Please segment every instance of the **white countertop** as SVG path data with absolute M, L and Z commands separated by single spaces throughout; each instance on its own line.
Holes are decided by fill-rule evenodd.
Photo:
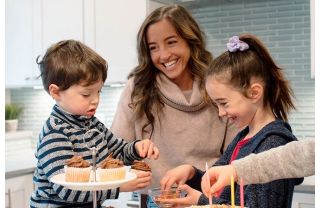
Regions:
M 33 173 L 36 166 L 36 159 L 34 155 L 34 150 L 30 149 L 26 149 L 26 150 L 19 151 L 16 156 L 12 156 L 8 157 L 5 158 L 5 167 L 6 179 L 8 178 L 15 177 L 27 174 Z
M 32 144 L 32 131 L 19 131 L 15 132 L 5 133 L 5 168 L 6 178 L 18 176 L 24 174 L 28 174 L 34 171 L 36 165 L 35 150 Z
M 34 155 L 35 154 L 34 150 L 30 149 L 27 149 L 19 151 L 16 156 L 12 156 L 8 157 L 5 158 L 5 172 L 17 171 L 18 170 L 24 169 L 35 168 L 36 166 L 36 159 Z

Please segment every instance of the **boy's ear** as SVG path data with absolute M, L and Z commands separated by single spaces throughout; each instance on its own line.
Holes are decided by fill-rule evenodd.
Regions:
M 263 96 L 263 92 L 264 90 L 263 86 L 259 83 L 254 83 L 252 84 L 251 84 L 248 94 L 249 98 L 256 102 L 260 100 Z
M 59 100 L 60 96 L 59 86 L 58 88 L 58 86 L 54 84 L 50 84 L 49 87 L 49 93 L 53 99 L 58 100 Z

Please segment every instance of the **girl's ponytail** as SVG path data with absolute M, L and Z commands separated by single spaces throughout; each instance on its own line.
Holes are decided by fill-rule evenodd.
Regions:
M 253 77 L 259 78 L 265 85 L 264 89 L 263 102 L 264 106 L 270 106 L 276 118 L 277 118 L 287 121 L 289 110 L 295 108 L 292 100 L 293 92 L 288 82 L 285 77 L 281 68 L 277 66 L 267 49 L 261 41 L 253 35 L 249 34 L 244 34 L 239 37 L 237 36 L 232 37 L 227 45 L 228 51 L 223 53 L 212 62 L 207 73 L 207 76 L 218 75 L 218 77 L 223 79 L 233 86 L 241 90 L 244 95 L 247 96 L 247 90 L 250 85 Z
M 292 99 L 293 95 L 293 91 L 290 86 L 283 73 L 283 69 L 277 66 L 267 49 L 261 41 L 254 36 L 249 34 L 241 35 L 239 39 L 245 42 L 249 45 L 251 51 L 253 51 L 260 60 L 262 65 L 262 70 L 266 73 L 261 73 L 261 77 L 264 81 L 266 86 L 265 89 L 264 102 L 266 105 L 268 102 L 273 112 L 276 117 L 287 121 L 290 109 L 295 109 Z

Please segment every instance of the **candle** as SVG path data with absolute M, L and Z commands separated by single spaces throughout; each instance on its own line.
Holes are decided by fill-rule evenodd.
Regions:
M 231 179 L 231 204 L 232 208 L 236 207 L 235 206 L 235 201 L 234 186 L 234 178 L 232 174 Z
M 243 184 L 243 180 L 241 177 L 240 182 L 240 202 L 241 208 L 244 208 L 244 189 Z

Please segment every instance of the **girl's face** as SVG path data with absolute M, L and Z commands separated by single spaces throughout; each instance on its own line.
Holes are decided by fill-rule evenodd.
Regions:
M 80 84 L 78 85 L 73 85 L 69 88 L 66 90 L 62 91 L 58 91 L 55 96 L 53 96 L 59 106 L 66 111 L 74 115 L 84 115 L 90 117 L 92 117 L 96 112 L 96 110 L 98 106 L 100 97 L 100 93 L 103 86 L 103 83 L 104 82 L 100 81 L 96 83 L 88 86 L 84 86 Z
M 185 85 L 186 82 L 192 83 L 191 74 L 188 68 L 188 62 L 190 58 L 190 49 L 186 41 L 178 35 L 175 29 L 169 21 L 164 19 L 154 24 L 150 25 L 147 31 L 147 40 L 150 53 L 152 61 L 155 67 L 162 71 L 165 75 L 179 86 Z
M 223 83 L 218 81 L 214 76 L 207 77 L 206 85 L 206 89 L 211 99 L 215 102 L 218 107 L 219 111 L 219 116 L 223 118 L 223 116 L 228 118 L 230 122 L 240 129 L 250 125 L 254 118 L 257 111 L 257 108 L 252 99 L 246 97 L 238 90 L 229 85 Z

